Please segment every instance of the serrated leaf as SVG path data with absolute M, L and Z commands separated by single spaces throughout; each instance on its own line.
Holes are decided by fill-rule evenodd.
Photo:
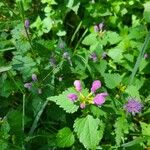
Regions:
M 61 94 L 57 96 L 48 97 L 47 99 L 54 102 L 62 108 L 67 112 L 69 113 L 73 113 L 77 111 L 78 107 L 77 105 L 76 105 L 67 98 L 67 95 L 71 93 L 75 93 L 76 95 L 76 92 L 74 88 L 70 88 L 68 89 Z
M 97 40 L 96 36 L 98 35 L 95 33 L 90 33 L 92 34 L 87 35 L 82 42 L 82 44 L 86 45 L 90 45 L 88 46 L 95 44 Z
M 108 88 L 112 89 L 118 86 L 122 80 L 122 77 L 118 74 L 111 74 L 105 73 L 104 75 L 104 79 L 105 83 Z
M 122 62 L 123 56 L 123 49 L 120 48 L 120 47 L 116 47 L 111 49 L 108 51 L 108 56 L 112 58 L 114 62 L 118 62 L 116 63 L 121 62 Z
M 129 85 L 126 89 L 125 92 L 127 93 L 132 97 L 140 98 L 139 92 L 137 87 L 133 85 Z
M 124 138 L 124 134 L 127 133 L 128 133 L 128 123 L 125 117 L 126 116 L 121 116 L 123 117 L 118 117 L 115 124 L 115 133 L 116 135 L 115 140 L 117 145 L 119 146 L 120 145 L 123 138 Z
M 116 44 L 121 41 L 121 37 L 119 36 L 120 35 L 115 32 L 109 31 L 105 34 L 107 34 L 108 40 L 110 44 Z
M 90 115 L 87 116 L 83 118 L 78 118 L 75 120 L 74 127 L 74 131 L 76 132 L 80 142 L 83 144 L 86 149 L 96 149 L 96 147 L 98 144 L 100 140 L 100 135 L 99 137 L 100 132 L 98 130 L 99 125 L 100 121 L 99 119 L 95 119 Z
M 56 143 L 57 141 L 57 146 L 60 147 L 64 148 L 65 147 L 69 147 L 73 145 L 75 141 L 74 135 L 73 134 L 71 130 L 69 129 L 71 128 L 66 127 L 58 131 L 57 135 L 56 138 L 57 136 Z

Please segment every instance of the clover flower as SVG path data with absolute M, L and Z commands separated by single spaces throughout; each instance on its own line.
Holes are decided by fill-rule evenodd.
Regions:
M 25 88 L 30 89 L 31 89 L 32 85 L 32 83 L 25 83 L 24 86 Z
M 75 80 L 74 83 L 75 88 L 77 91 L 81 91 L 82 89 L 80 80 Z
M 140 102 L 135 99 L 132 99 L 132 98 L 128 100 L 127 104 L 125 104 L 124 108 L 125 108 L 127 112 L 132 113 L 130 114 L 135 115 L 137 113 L 141 112 L 143 106 L 141 102 Z
M 76 94 L 72 93 L 71 93 L 67 95 L 68 99 L 74 102 L 74 101 L 78 99 L 78 96 Z
M 98 80 L 96 80 L 92 83 L 91 92 L 95 93 L 96 90 L 101 87 L 101 82 Z
M 102 105 L 105 101 L 105 97 L 108 96 L 108 93 L 100 93 L 102 94 L 97 94 L 94 99 L 93 102 L 94 100 L 94 104 L 98 105 Z
M 32 74 L 32 79 L 33 81 L 37 81 L 37 75 L 36 74 Z

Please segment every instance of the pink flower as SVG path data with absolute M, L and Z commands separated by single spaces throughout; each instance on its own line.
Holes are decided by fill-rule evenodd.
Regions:
M 108 93 L 100 93 L 102 94 L 97 94 L 94 99 L 93 102 L 94 100 L 94 104 L 98 105 L 102 105 L 105 101 L 105 97 L 108 96 Z
M 75 80 L 74 83 L 75 88 L 77 91 L 81 91 L 82 89 L 80 80 Z
M 91 91 L 92 92 L 94 93 L 97 89 L 101 87 L 101 82 L 99 80 L 95 80 L 92 84 Z
M 81 109 L 84 109 L 85 107 L 85 103 L 81 103 L 80 106 Z
M 71 93 L 67 95 L 68 99 L 69 99 L 74 102 L 74 101 L 78 99 L 78 96 L 76 94 L 72 93 Z

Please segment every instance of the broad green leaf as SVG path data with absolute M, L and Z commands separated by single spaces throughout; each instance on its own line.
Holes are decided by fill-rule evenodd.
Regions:
M 129 85 L 126 89 L 125 92 L 127 93 L 132 97 L 140 98 L 139 92 L 137 87 L 133 85 Z
M 90 34 L 84 38 L 84 41 L 83 39 L 82 44 L 86 45 L 90 45 L 88 46 L 95 44 L 97 41 L 97 37 L 96 39 L 97 35 L 96 33 L 92 33 Z
M 111 49 L 108 51 L 108 56 L 112 58 L 114 62 L 118 62 L 116 63 L 122 62 L 123 56 L 123 49 L 120 48 L 120 47 L 116 47 Z
M 113 45 L 114 44 L 116 44 L 121 41 L 121 37 L 119 36 L 120 35 L 115 32 L 109 31 L 105 34 L 107 34 L 107 39 L 109 42 L 109 43 Z
M 77 111 L 78 107 L 77 105 L 76 105 L 67 98 L 67 95 L 71 93 L 75 93 L 76 95 L 76 92 L 74 88 L 70 88 L 68 89 L 61 94 L 57 96 L 48 97 L 47 99 L 54 102 L 62 108 L 67 112 L 69 113 L 73 113 Z
M 143 15 L 145 20 L 149 23 L 150 23 L 150 1 L 147 1 L 144 5 L 144 11 Z
M 112 89 L 118 86 L 122 80 L 122 78 L 119 74 L 115 73 L 117 74 L 111 74 L 105 73 L 104 75 L 104 79 L 105 83 L 108 88 Z
M 60 147 L 64 148 L 65 147 L 69 147 L 73 145 L 75 141 L 74 135 L 73 134 L 71 130 L 69 129 L 71 128 L 66 127 L 58 131 L 56 138 L 57 146 Z
M 0 67 L 0 73 L 3 72 L 11 70 L 12 66 L 4 66 Z
M 147 138 L 146 141 L 147 139 L 147 144 L 149 147 L 150 143 L 150 124 L 144 123 L 145 122 L 140 122 L 140 123 L 142 130 L 142 135 Z
M 142 134 L 145 135 L 150 136 L 150 124 L 144 123 L 145 122 L 140 122 L 140 123 L 142 130 Z
M 107 68 L 107 61 L 105 60 L 101 60 L 100 63 L 96 63 L 95 66 L 96 70 L 100 73 L 101 73 L 102 77 L 104 73 Z
M 95 119 L 90 115 L 87 116 L 82 118 L 78 118 L 75 120 L 74 127 L 74 131 L 76 132 L 80 142 L 83 144 L 86 149 L 96 149 L 96 145 L 97 146 L 99 142 L 101 137 L 100 136 L 100 132 L 98 130 L 99 125 L 100 121 L 99 119 Z

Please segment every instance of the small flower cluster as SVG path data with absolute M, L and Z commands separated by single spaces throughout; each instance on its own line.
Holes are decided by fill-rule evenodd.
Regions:
M 104 24 L 102 23 L 97 24 L 99 25 L 94 25 L 94 31 L 97 32 L 102 31 Z
M 143 106 L 141 102 L 137 101 L 136 99 L 130 98 L 127 103 L 128 104 L 125 104 L 124 108 L 125 108 L 127 112 L 132 113 L 130 114 L 135 115 L 137 113 L 141 112 Z
M 29 90 L 32 88 L 33 84 L 33 83 L 34 82 L 34 83 L 38 81 L 37 76 L 36 74 L 32 74 L 32 79 L 33 82 L 32 82 L 25 83 L 24 86 L 26 88 Z M 42 89 L 40 88 L 38 88 L 38 94 L 42 94 Z
M 95 80 L 92 84 L 90 91 L 90 93 L 86 96 L 85 96 L 80 92 L 82 92 L 82 88 L 80 80 L 75 80 L 74 83 L 75 88 L 78 93 L 79 91 L 79 97 L 77 94 L 71 93 L 67 95 L 67 98 L 73 102 L 77 101 L 78 99 L 80 103 L 80 108 L 82 109 L 86 107 L 86 105 L 90 104 L 94 104 L 98 106 L 102 105 L 105 101 L 105 97 L 108 96 L 108 93 L 104 92 L 104 93 L 95 94 L 97 89 L 99 89 L 101 86 L 101 82 L 99 80 Z

